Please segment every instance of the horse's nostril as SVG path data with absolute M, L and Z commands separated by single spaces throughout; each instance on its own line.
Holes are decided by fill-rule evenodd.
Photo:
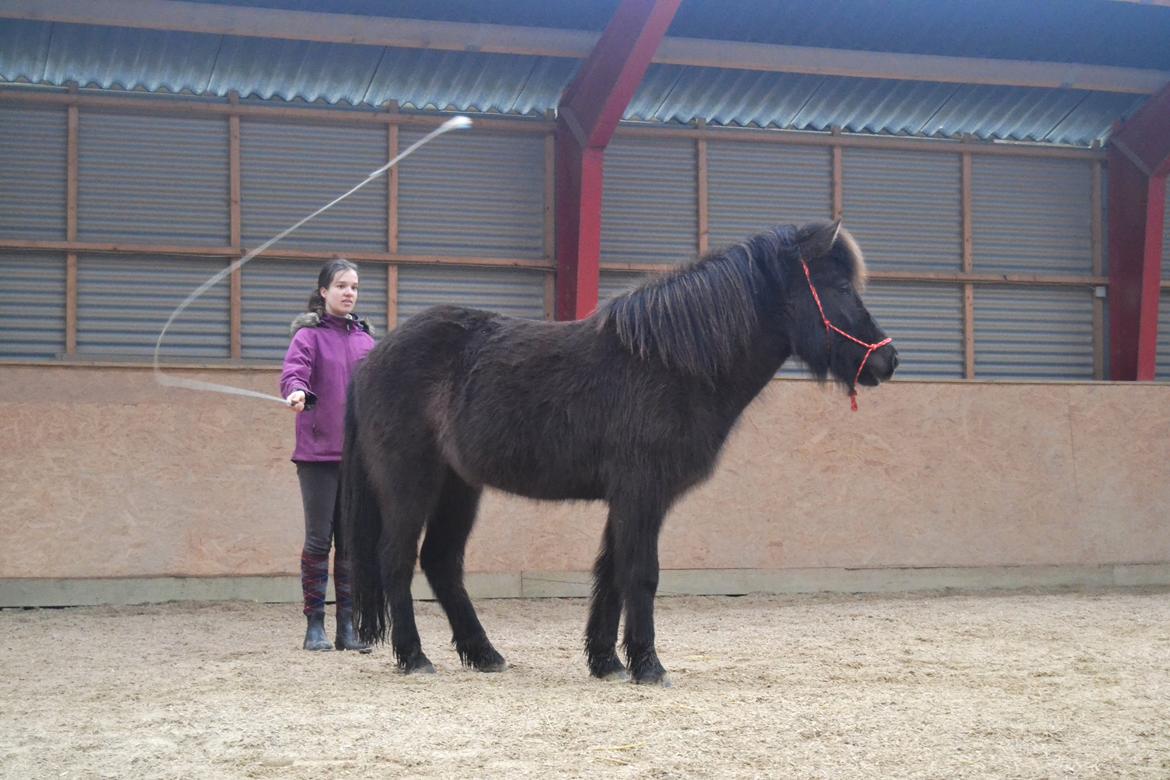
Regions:
M 896 353 L 891 356 L 890 363 L 890 369 L 891 373 L 895 371 L 899 364 L 899 360 Z

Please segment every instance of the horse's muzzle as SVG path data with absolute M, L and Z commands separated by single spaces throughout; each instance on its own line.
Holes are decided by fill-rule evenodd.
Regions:
M 858 379 L 858 384 L 865 386 L 875 386 L 891 378 L 895 371 L 899 362 L 896 349 L 892 345 L 888 345 L 871 353 Z

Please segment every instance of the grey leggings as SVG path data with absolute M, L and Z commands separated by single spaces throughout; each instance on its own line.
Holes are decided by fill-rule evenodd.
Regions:
M 296 466 L 302 497 L 305 525 L 305 535 L 304 552 L 313 555 L 328 555 L 334 539 L 334 509 L 339 480 L 339 462 L 298 462 Z

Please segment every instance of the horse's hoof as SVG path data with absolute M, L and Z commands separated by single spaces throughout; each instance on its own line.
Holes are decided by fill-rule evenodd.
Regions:
M 509 666 L 503 656 L 485 640 L 483 642 L 456 648 L 462 663 L 465 667 L 469 667 L 481 672 L 494 673 L 505 671 Z
M 333 647 L 327 642 L 322 643 L 320 642 L 309 642 L 307 639 L 303 646 L 303 650 L 314 652 L 324 652 L 333 650 Z
M 641 685 L 658 685 L 662 687 L 671 687 L 667 672 L 654 654 L 648 658 L 631 664 L 631 670 L 632 682 Z
M 647 676 L 640 679 L 635 677 L 631 679 L 632 684 L 643 685 L 651 686 L 656 685 L 663 688 L 672 688 L 672 683 L 667 674 L 664 673 L 657 677 Z
M 599 680 L 610 681 L 625 681 L 629 679 L 629 674 L 625 666 L 615 654 L 609 654 L 598 659 L 590 660 L 590 674 Z
M 408 675 L 419 674 L 435 674 L 435 668 L 425 655 L 420 652 L 399 663 L 400 668 L 403 673 Z

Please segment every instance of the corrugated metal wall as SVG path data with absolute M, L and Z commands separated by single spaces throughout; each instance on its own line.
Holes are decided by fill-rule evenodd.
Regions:
M 946 285 L 874 281 L 864 294 L 865 304 L 883 330 L 894 339 L 900 362 L 896 377 L 904 379 L 956 379 L 964 377 L 963 293 L 957 285 Z
M 984 156 L 973 157 L 972 173 L 974 270 L 978 272 L 1070 274 L 1087 275 L 1092 271 L 1091 219 L 1091 167 L 1088 161 Z
M 1092 272 L 1092 179 L 1090 163 L 1083 161 L 974 156 L 972 166 L 973 267 L 975 272 L 1088 275 Z M 975 374 L 980 379 L 1093 379 L 1092 291 L 1088 288 L 975 287 Z
M 226 245 L 229 241 L 229 192 L 228 125 L 225 119 L 205 119 L 103 114 L 84 110 L 79 116 L 78 235 L 82 241 L 109 242 L 123 240 L 141 243 Z
M 685 140 L 646 140 L 616 139 L 605 151 L 602 215 L 601 262 L 625 262 L 679 264 L 694 258 L 697 253 L 697 192 L 695 143 Z
M 489 310 L 510 316 L 537 319 L 545 319 L 544 291 L 545 287 L 545 272 L 524 269 L 443 267 L 439 266 L 401 266 L 399 272 L 399 323 L 432 305 L 451 304 Z
M 0 239 L 63 240 L 66 236 L 66 159 L 67 135 L 65 111 L 2 107 L 0 111 Z
M 63 255 L 53 254 L 0 252 L 0 277 L 3 281 L 3 290 L 0 294 L 0 359 L 41 360 L 57 359 L 65 350 L 65 294 L 66 262 Z
M 652 277 L 644 273 L 636 273 L 602 270 L 599 279 L 599 303 L 635 288 Z
M 1048 287 L 978 286 L 975 290 L 975 372 L 978 379 L 1093 379 L 1092 290 Z
M 227 120 L 113 115 L 89 110 L 80 112 L 79 233 L 80 240 L 224 245 L 229 237 Z M 462 132 L 425 147 L 400 170 L 399 248 L 409 253 L 538 258 L 545 256 L 545 137 Z M 1087 161 L 973 157 L 975 272 L 1088 275 L 1091 268 L 1091 167 Z M 843 151 L 844 222 L 858 237 L 874 270 L 953 271 L 960 269 L 960 163 L 955 155 L 850 148 Z M 362 180 L 388 158 L 386 128 L 274 123 L 241 119 L 243 236 L 246 247 L 261 243 Z M 617 139 L 607 150 L 601 261 L 675 264 L 693 259 L 697 248 L 696 146 L 691 140 Z M 828 149 L 716 140 L 708 142 L 710 244 L 716 248 L 776 223 L 799 223 L 830 215 L 832 157 Z M 978 377 L 1091 377 L 1091 302 L 1088 291 L 1068 288 L 976 287 Z M 79 260 L 79 350 L 82 355 L 145 357 L 169 307 L 220 267 L 224 260 L 93 256 Z M 0 237 L 59 240 L 65 237 L 65 111 L 0 109 Z M 888 283 L 873 284 L 866 301 L 903 352 L 902 377 L 960 377 L 962 373 L 961 291 L 957 285 Z M 435 303 L 452 302 L 536 318 L 544 317 L 545 273 L 512 269 L 402 266 L 398 307 L 402 318 Z M 287 320 L 300 309 L 318 264 L 258 261 L 244 270 L 243 355 L 268 360 L 284 353 Z M 302 229 L 283 246 L 337 252 L 387 249 L 387 190 L 383 179 Z M 227 357 L 227 282 L 185 315 L 167 352 L 182 358 Z M 7 351 L 52 357 L 63 349 L 59 333 L 21 334 L 18 316 L 6 322 Z M 364 271 L 362 309 L 384 331 L 385 273 Z M 48 306 L 63 308 L 63 258 L 46 258 L 53 286 Z M 645 277 L 606 270 L 601 278 L 602 299 Z M 402 128 L 399 149 L 420 137 L 424 131 Z M 1170 328 L 1161 328 L 1159 349 L 1170 350 Z M 21 255 L 5 257 L 8 266 L 22 266 Z M 1170 259 L 1170 225 L 1167 221 L 1166 255 Z
M 307 301 L 315 286 L 322 264 L 315 261 L 290 261 L 259 258 L 241 268 L 241 357 L 247 360 L 279 360 L 283 358 L 290 340 L 289 326 L 293 318 L 307 309 Z M 356 312 L 374 326 L 376 338 L 384 335 L 386 330 L 386 311 L 387 281 L 386 266 L 374 263 L 359 264 L 359 294 Z
M 1170 290 L 1164 290 L 1160 293 L 1158 315 L 1158 331 L 1155 372 L 1156 379 L 1170 380 Z M 1163 219 L 1162 251 L 1161 260 L 1161 279 L 1165 281 L 1170 280 L 1170 198 L 1167 198 Z M 1166 191 L 1170 196 L 1170 185 Z
M 1159 302 L 1158 335 L 1156 358 L 1156 378 L 1162 380 L 1170 380 L 1170 291 L 1162 291 Z M 1164 258 L 1163 263 L 1165 267 L 1166 260 Z
M 709 244 L 713 249 L 732 244 L 777 224 L 799 224 L 832 218 L 832 158 L 830 149 L 767 144 L 712 141 L 708 143 Z
M 844 149 L 842 163 L 843 224 L 857 237 L 871 269 L 885 271 L 960 271 L 962 257 L 961 164 L 958 155 L 868 149 Z
M 1170 281 L 1170 182 L 1167 185 L 1167 198 L 1164 206 L 1161 269 L 1161 279 Z
M 402 162 L 399 171 L 399 250 L 404 253 L 536 258 L 544 256 L 544 210 L 545 155 L 543 136 L 500 136 L 473 131 L 451 134 L 423 147 Z M 402 129 L 398 149 L 404 150 L 424 135 L 423 131 Z
M 242 239 L 246 247 L 256 247 L 355 186 L 388 161 L 387 131 L 382 127 L 352 127 L 273 123 L 241 119 L 241 197 Z M 282 241 L 279 247 L 340 252 L 360 250 L 385 251 L 387 247 L 387 184 L 384 175 Z
M 151 357 L 158 334 L 173 310 L 193 290 L 227 265 L 226 260 L 185 257 L 167 257 L 84 255 L 78 259 L 78 352 L 80 357 L 127 357 L 139 359 Z M 229 331 L 229 281 L 225 278 L 193 303 L 172 325 L 162 346 L 161 355 L 173 360 L 223 359 L 230 356 Z
M 961 160 L 957 155 L 864 149 L 844 149 L 842 160 L 843 221 L 859 242 L 870 268 L 875 271 L 958 272 L 962 266 Z M 962 289 L 955 285 L 881 282 L 872 284 L 863 299 L 900 350 L 899 378 L 963 378 L 964 372 Z

